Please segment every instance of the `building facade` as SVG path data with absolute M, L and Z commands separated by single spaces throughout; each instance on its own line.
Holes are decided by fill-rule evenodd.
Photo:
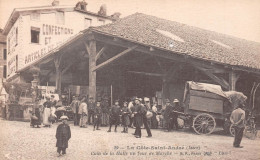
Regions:
M 67 6 L 60 6 L 56 4 L 54 6 L 36 7 L 30 8 L 26 8 L 14 9 L 14 10 L 7 23 L 4 30 L 4 34 L 6 34 L 7 48 L 7 71 L 6 75 L 9 82 L 16 82 L 23 81 L 21 76 L 19 76 L 19 71 L 26 67 L 30 66 L 41 59 L 47 56 L 56 48 L 61 45 L 72 37 L 77 34 L 81 31 L 91 26 L 97 26 L 106 24 L 112 22 L 113 18 L 110 17 L 103 14 L 94 13 L 86 10 L 86 6 L 82 8 L 81 7 Z
M 6 36 L 2 34 L 3 30 L 1 28 L 0 30 L 0 76 L 1 82 L 5 81 L 6 77 L 6 72 L 7 74 L 6 70 L 7 70 L 6 62 L 7 56 L 6 41 Z

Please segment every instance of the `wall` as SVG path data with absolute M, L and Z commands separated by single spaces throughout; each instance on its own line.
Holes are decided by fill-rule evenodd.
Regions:
M 22 39 L 22 34 L 21 34 L 23 31 L 22 25 L 23 21 L 21 17 L 19 18 L 18 18 L 9 32 L 7 36 L 7 78 L 14 75 L 18 68 L 17 58 L 16 56 L 20 53 L 22 53 L 22 49 L 24 48 L 20 47 L 24 45 L 22 43 L 21 45 Z M 18 32 L 17 37 L 16 34 L 17 30 Z
M 6 60 L 4 60 L 4 49 L 6 49 L 6 44 L 0 42 L 0 79 L 4 79 L 5 78 L 4 75 L 4 67 L 6 64 Z
M 8 46 L 8 52 L 9 52 L 7 60 L 8 79 L 16 74 L 15 72 L 20 70 L 36 62 L 49 54 L 53 50 L 57 47 L 61 45 L 73 36 L 89 26 L 97 26 L 103 24 L 103 21 L 99 21 L 100 19 L 101 18 L 90 15 L 87 15 L 83 13 L 76 11 L 68 11 L 64 12 L 64 24 L 58 24 L 56 17 L 57 11 L 53 10 L 40 14 L 40 18 L 32 19 L 31 14 L 22 14 L 15 23 L 8 34 L 7 39 L 9 38 Z M 39 43 L 31 43 L 31 27 L 38 29 L 40 33 L 39 36 Z M 104 24 L 110 23 L 112 21 L 108 19 L 102 19 L 100 20 L 104 20 Z M 18 28 L 18 38 L 16 35 L 16 28 Z M 91 20 L 91 24 L 84 21 Z M 16 41 L 18 43 L 16 46 Z

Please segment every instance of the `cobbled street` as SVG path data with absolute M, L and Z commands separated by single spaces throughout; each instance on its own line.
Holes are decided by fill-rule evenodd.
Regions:
M 86 159 L 84 160 L 91 159 L 135 159 L 223 159 L 256 160 L 260 158 L 260 141 L 259 137 L 255 140 L 251 140 L 245 137 L 242 139 L 242 144 L 245 148 L 238 149 L 232 147 L 233 137 L 228 136 L 215 133 L 209 136 L 197 135 L 192 132 L 180 130 L 180 131 L 165 132 L 161 130 L 152 130 L 153 136 L 152 138 L 146 138 L 147 134 L 143 128 L 142 132 L 143 136 L 140 140 L 132 136 L 134 129 L 129 129 L 129 134 L 121 133 L 122 128 L 118 126 L 118 132 L 107 133 L 107 127 L 101 127 L 101 131 L 93 131 L 93 126 L 88 126 L 88 128 L 82 128 L 76 127 L 70 124 L 72 135 L 72 137 L 69 142 L 69 147 L 65 156 L 57 157 L 56 148 L 55 146 L 56 142 L 55 136 L 57 125 L 56 123 L 50 128 L 30 128 L 29 122 L 24 122 L 0 120 L 0 159 L 14 160 L 19 159 L 29 160 L 34 159 L 42 159 L 46 160 L 51 159 Z

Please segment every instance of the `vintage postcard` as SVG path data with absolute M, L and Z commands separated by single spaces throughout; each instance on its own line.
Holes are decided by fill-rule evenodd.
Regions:
M 0 159 L 12 160 L 87 159 L 107 159 L 184 160 L 188 159 L 195 160 L 213 159 L 230 160 L 260 160 L 260 141 L 259 137 L 260 111 L 260 1 L 254 0 L 184 0 L 17 0 L 0 0 Z

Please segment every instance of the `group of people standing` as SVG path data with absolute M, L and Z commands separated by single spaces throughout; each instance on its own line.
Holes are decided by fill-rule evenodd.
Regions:
M 51 127 L 52 124 L 52 122 L 53 124 L 57 117 L 55 113 L 56 111 L 56 100 L 54 100 L 54 96 L 53 95 L 50 97 L 46 97 L 46 101 L 44 102 L 42 106 L 41 106 L 38 101 L 34 107 L 34 112 L 32 113 L 31 122 L 31 126 L 34 127 L 40 128 L 40 125 L 43 124 L 45 128 L 46 127 Z
M 167 130 L 170 131 L 174 125 L 177 130 L 178 126 L 177 119 L 178 115 L 173 111 L 180 111 L 181 109 L 178 101 L 176 98 L 173 102 L 174 106 L 170 105 L 170 101 L 166 98 L 166 107 L 161 114 L 158 110 L 157 101 L 152 106 L 149 98 L 145 97 L 144 99 L 133 97 L 128 104 L 128 102 L 123 100 L 123 104 L 122 108 L 119 104 L 119 100 L 116 100 L 112 106 L 109 105 L 108 98 L 104 98 L 100 101 L 95 102 L 93 97 L 89 97 L 88 102 L 85 96 L 81 97 L 79 101 L 79 96 L 73 96 L 73 100 L 70 106 L 72 108 L 74 115 L 74 126 L 78 125 L 84 128 L 88 125 L 93 125 L 93 130 L 100 130 L 99 126 L 109 126 L 108 132 L 111 132 L 112 127 L 114 124 L 114 131 L 117 132 L 117 128 L 120 123 L 123 127 L 122 133 L 128 133 L 128 128 L 131 127 L 135 128 L 136 130 L 134 134 L 137 138 L 141 138 L 141 128 L 143 125 L 147 132 L 148 137 L 152 137 L 152 134 L 150 128 L 157 129 L 158 127 L 158 115 L 162 114 L 164 118 L 166 125 Z

